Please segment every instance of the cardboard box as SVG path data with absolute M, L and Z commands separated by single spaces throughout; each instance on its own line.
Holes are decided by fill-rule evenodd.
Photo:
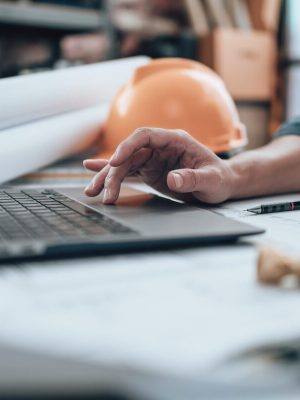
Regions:
M 200 39 L 200 60 L 215 70 L 221 76 L 234 99 L 238 100 L 261 101 L 269 101 L 273 95 L 275 89 L 276 53 L 276 45 L 274 36 L 268 32 L 254 31 L 245 31 L 225 28 L 227 29 L 218 29 Z
M 281 12 L 282 10 L 282 6 L 283 0 L 247 0 L 248 9 L 249 11 L 254 29 L 268 31 L 272 32 L 276 34 L 278 32 Z M 292 0 L 294 1 L 298 3 L 298 0 Z

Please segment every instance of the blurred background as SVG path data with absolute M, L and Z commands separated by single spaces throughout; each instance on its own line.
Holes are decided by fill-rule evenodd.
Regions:
M 254 148 L 266 143 L 282 121 L 299 113 L 297 104 L 300 97 L 300 0 L 6 0 L 0 2 L 0 78 L 61 68 L 142 54 L 155 58 L 162 57 L 185 57 L 201 61 L 211 67 L 222 77 L 237 105 L 242 121 L 247 125 L 250 139 L 248 148 Z

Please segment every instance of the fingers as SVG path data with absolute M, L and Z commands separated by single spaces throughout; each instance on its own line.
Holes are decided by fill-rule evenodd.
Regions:
M 97 196 L 102 190 L 103 189 L 105 180 L 110 169 L 110 165 L 108 163 L 102 170 L 95 175 L 90 184 L 86 187 L 85 191 L 84 191 L 87 196 L 92 197 Z
M 111 167 L 106 177 L 104 184 L 104 188 L 105 188 L 104 192 L 103 201 L 104 204 L 112 204 L 116 202 L 120 194 L 121 184 L 125 178 L 129 174 L 130 168 L 130 163 L 129 161 L 118 167 Z
M 130 159 L 125 162 L 119 167 L 113 167 L 109 164 L 106 164 L 101 171 L 97 174 L 95 176 L 91 182 L 85 190 L 85 195 L 92 197 L 97 196 L 104 188 L 103 203 L 106 204 L 111 204 L 115 202 L 118 198 L 120 192 L 121 184 L 127 175 L 128 176 L 134 174 L 142 165 L 146 163 L 151 156 L 152 151 L 148 149 L 143 149 L 138 152 Z M 100 162 L 104 160 L 96 160 Z
M 122 182 L 126 177 L 135 173 L 148 161 L 151 156 L 152 151 L 148 149 L 142 149 L 131 158 L 118 167 L 110 167 L 109 173 L 107 174 L 104 185 L 105 189 L 104 196 L 103 200 L 104 204 L 113 204 L 118 199 L 121 187 Z
M 142 149 L 145 148 L 160 150 L 170 146 L 176 148 L 174 147 L 178 147 L 183 153 L 185 149 L 185 141 L 189 140 L 193 141 L 192 137 L 183 131 L 159 129 L 159 128 L 139 128 L 117 147 L 116 151 L 110 161 L 110 164 L 115 167 L 120 165 L 132 157 L 133 154 Z
M 212 180 L 212 174 L 203 167 L 203 170 L 199 169 L 184 169 L 171 171 L 168 175 L 167 180 L 167 184 L 170 190 L 180 193 L 202 192 L 209 191 L 214 182 Z
M 85 168 L 95 172 L 101 171 L 100 170 L 108 164 L 108 160 L 104 159 L 88 159 L 83 161 L 83 165 Z
M 231 197 L 232 187 L 234 179 L 232 172 L 228 169 L 226 164 L 222 161 L 219 165 L 211 165 L 202 167 L 198 169 L 186 169 L 174 170 L 169 173 L 167 177 L 167 184 L 170 190 L 177 193 L 191 193 L 195 199 L 211 204 L 216 204 L 221 203 Z

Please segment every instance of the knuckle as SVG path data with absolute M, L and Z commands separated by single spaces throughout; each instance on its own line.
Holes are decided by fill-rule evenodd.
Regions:
M 134 136 L 135 137 L 139 137 L 137 138 L 149 136 L 151 132 L 151 128 L 145 127 L 140 127 L 136 129 L 133 134 Z
M 177 129 L 173 131 L 174 133 L 174 138 L 176 141 L 178 143 L 186 145 L 191 146 L 191 145 L 196 147 L 199 148 L 199 142 L 198 142 L 186 131 L 181 129 Z
M 224 181 L 224 177 L 222 173 L 219 169 L 215 167 L 211 167 L 209 172 L 210 172 L 209 176 L 211 181 L 215 187 L 223 186 L 222 185 Z
M 188 185 L 192 187 L 192 188 L 196 188 L 198 186 L 199 182 L 198 175 L 197 177 L 196 171 L 192 170 L 190 172 L 189 170 L 188 177 Z
M 218 186 L 222 186 L 224 182 L 224 177 L 222 173 L 218 170 L 216 170 L 215 173 L 215 177 L 216 183 Z
M 179 129 L 175 129 L 173 132 L 177 135 L 181 137 L 185 137 L 190 136 L 185 130 Z
M 111 183 L 113 180 L 114 176 L 112 174 L 108 174 L 105 179 L 104 184 L 105 187 L 108 187 Z
M 123 140 L 116 148 L 114 154 L 117 155 L 123 152 L 123 150 L 126 145 L 126 141 L 128 139 Z

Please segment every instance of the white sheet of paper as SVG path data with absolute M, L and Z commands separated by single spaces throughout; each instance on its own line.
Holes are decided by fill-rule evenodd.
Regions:
M 295 254 L 300 254 L 299 244 L 300 222 L 300 211 L 296 211 L 255 215 L 245 211 L 247 209 L 264 204 L 288 202 L 300 200 L 300 194 L 288 194 L 284 195 L 277 195 L 264 198 L 251 199 L 232 202 L 227 203 L 217 208 L 217 210 L 224 215 L 264 228 L 266 231 L 265 235 L 257 236 L 254 240 L 259 243 L 266 243 L 267 242 L 283 248 L 287 248 Z
M 38 73 L 31 75 L 11 78 L 1 79 L 0 84 L 0 131 L 15 126 L 55 115 L 109 103 L 121 85 L 128 81 L 136 68 L 149 62 L 149 57 L 134 57 L 126 59 L 104 62 L 83 66 L 74 67 L 55 71 Z
M 23 265 L 21 271 L 9 269 L 2 271 L 0 285 L 0 314 L 1 324 L 0 339 L 16 345 L 50 354 L 76 357 L 88 361 L 120 365 L 167 374 L 173 376 L 177 375 L 195 378 L 212 372 L 220 363 L 245 350 L 274 341 L 292 338 L 300 334 L 300 321 L 296 317 L 300 304 L 300 294 L 296 291 L 282 293 L 282 289 L 260 287 L 255 281 L 255 249 L 248 245 L 209 248 L 185 251 L 187 252 L 98 258 L 89 260 L 76 260 L 43 264 L 43 266 Z

